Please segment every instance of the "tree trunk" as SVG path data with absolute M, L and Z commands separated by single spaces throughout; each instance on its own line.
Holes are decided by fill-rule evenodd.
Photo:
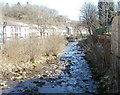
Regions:
M 91 34 L 92 36 L 91 30 L 90 26 L 89 28 L 88 26 L 88 31 L 91 37 Z

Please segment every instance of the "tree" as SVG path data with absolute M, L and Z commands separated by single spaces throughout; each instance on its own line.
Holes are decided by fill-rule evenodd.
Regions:
M 26 5 L 29 5 L 29 2 L 26 2 Z
M 95 31 L 97 20 L 97 16 L 98 18 L 97 13 L 97 8 L 94 4 L 90 2 L 86 2 L 86 4 L 85 2 L 81 9 L 80 12 L 81 10 L 82 20 L 85 26 L 88 30 L 88 31 L 91 36 Z
M 28 3 L 29 4 L 24 5 L 20 5 L 10 6 L 11 7 L 4 6 L 4 16 L 10 18 L 17 19 L 15 20 L 20 20 L 26 22 L 30 24 L 37 24 L 39 27 L 39 25 L 44 27 L 44 28 L 48 25 L 57 25 L 55 26 L 65 24 L 67 19 L 65 16 L 62 16 L 58 15 L 58 12 L 56 10 L 47 8 L 47 7 L 42 6 L 32 5 Z
M 9 3 L 6 3 L 6 7 L 9 7 Z
M 18 2 L 17 5 L 20 6 L 21 6 L 20 2 Z
M 102 2 L 102 0 L 99 0 L 98 5 L 98 11 L 99 19 L 99 23 L 102 27 L 103 26 L 111 25 L 112 20 L 114 16 L 114 2 L 113 1 L 109 2 L 104 2 L 106 1 Z

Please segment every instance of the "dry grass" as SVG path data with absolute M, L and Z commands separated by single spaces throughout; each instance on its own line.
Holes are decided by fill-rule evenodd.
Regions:
M 16 63 L 27 62 L 36 62 L 34 61 L 39 60 L 39 57 L 44 56 L 48 56 L 52 55 L 57 56 L 58 54 L 58 53 L 62 52 L 63 48 L 65 47 L 66 41 L 64 38 L 65 37 L 59 36 L 52 36 L 44 38 L 37 38 L 34 36 L 31 37 L 31 38 L 19 40 L 13 41 L 9 41 L 4 44 L 4 48 L 2 54 L 3 55 L 2 60 Z
M 85 40 L 84 41 L 82 46 L 84 47 L 84 50 L 86 54 L 86 58 L 89 62 L 90 64 L 91 62 L 91 67 L 94 68 L 95 73 L 97 74 L 96 76 L 103 77 L 101 76 L 105 75 L 108 70 L 110 66 L 110 44 L 111 46 L 110 39 L 106 36 L 108 35 L 101 35 L 97 36 L 92 36 L 87 38 L 89 39 Z M 97 78 L 99 77 L 95 77 Z

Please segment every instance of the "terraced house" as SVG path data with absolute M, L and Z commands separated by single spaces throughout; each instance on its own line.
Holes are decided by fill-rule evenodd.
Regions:
M 0 24 L 0 43 L 3 43 L 3 41 L 12 40 L 20 39 L 24 39 L 30 37 L 31 35 L 35 35 L 37 37 L 42 38 L 40 37 L 45 37 L 55 35 L 59 35 L 68 36 L 73 35 L 73 31 L 72 27 L 68 28 L 70 27 L 61 27 L 51 26 L 47 26 L 45 27 L 32 24 L 31 25 L 20 22 L 7 21 L 7 22 Z

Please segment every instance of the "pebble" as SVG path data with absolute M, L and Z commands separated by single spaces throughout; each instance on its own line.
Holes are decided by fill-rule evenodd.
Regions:
M 61 93 L 67 92 L 65 93 L 71 93 L 75 92 L 77 93 L 81 93 L 85 92 L 88 93 L 88 88 L 91 93 L 96 91 L 96 88 L 94 82 L 91 78 L 91 74 L 86 61 L 84 60 L 83 56 L 85 56 L 84 52 L 82 52 L 82 51 L 78 53 L 78 50 L 80 50 L 77 42 L 73 42 L 73 43 L 68 44 L 69 49 L 66 52 L 65 50 L 65 54 L 60 58 L 62 61 L 64 60 L 64 62 L 61 62 L 56 64 L 45 64 L 47 65 L 40 64 L 39 63 L 40 67 L 38 70 L 38 71 L 41 70 L 38 75 L 41 78 L 37 79 L 27 80 L 21 84 L 24 84 L 24 85 L 19 87 L 25 88 L 23 90 L 24 92 L 28 92 L 41 91 L 39 90 L 44 89 L 45 92 L 54 91 L 52 92 L 62 91 Z M 28 72 L 34 66 L 31 64 L 27 63 L 27 65 L 25 64 L 23 65 L 25 69 L 26 74 L 24 75 L 27 76 Z M 50 59 L 50 58 L 45 57 L 40 58 L 43 60 Z M 33 72 L 33 75 L 37 76 L 36 72 L 35 75 Z M 35 64 L 36 67 L 34 68 L 37 68 L 37 65 Z M 16 77 L 13 77 L 13 79 L 16 78 Z M 42 61 L 38 61 L 38 63 L 40 62 Z M 34 87 L 38 87 L 34 89 Z M 26 85 L 26 87 L 24 86 L 25 85 Z M 20 76 L 16 76 L 18 77 Z M 31 81 L 33 82 L 30 82 Z M 29 82 L 31 83 L 28 83 Z

